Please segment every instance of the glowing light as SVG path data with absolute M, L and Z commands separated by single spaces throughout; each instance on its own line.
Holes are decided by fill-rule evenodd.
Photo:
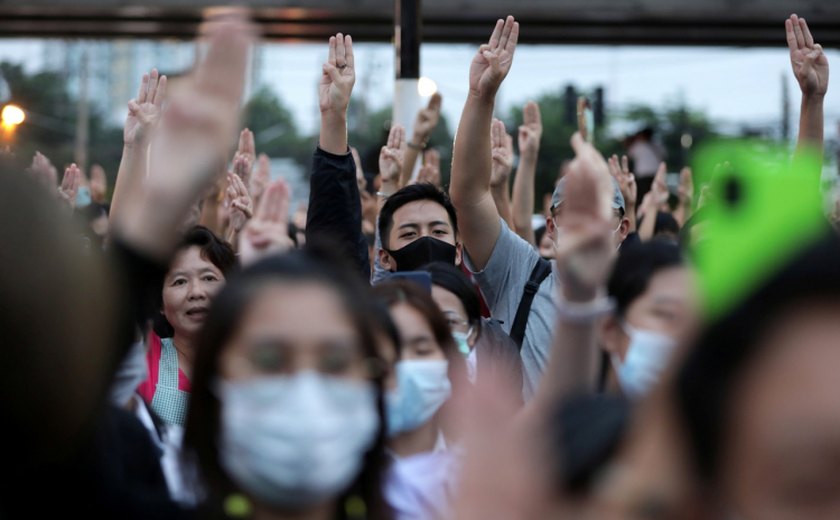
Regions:
M 427 77 L 421 77 L 418 81 L 417 87 L 419 95 L 422 97 L 429 97 L 433 95 L 437 90 L 437 86 L 435 82 L 431 79 Z
M 19 107 L 12 104 L 7 104 L 2 110 L 0 114 L 0 121 L 2 121 L 2 125 L 7 128 L 12 128 L 23 123 L 26 117 L 25 112 Z

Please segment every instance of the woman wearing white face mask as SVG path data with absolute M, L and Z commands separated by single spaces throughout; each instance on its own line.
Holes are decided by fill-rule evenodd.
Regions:
M 678 344 L 690 333 L 695 317 L 691 274 L 689 268 L 684 264 L 678 246 L 669 242 L 655 240 L 621 249 L 608 283 L 608 294 L 616 303 L 615 312 L 601 322 L 600 340 L 605 352 L 602 365 L 601 387 L 620 391 L 629 398 L 635 400 L 644 396 L 658 381 L 672 359 Z
M 462 396 L 468 387 L 464 356 L 459 352 L 446 320 L 429 294 L 408 280 L 381 283 L 373 289 L 374 296 L 388 307 L 401 338 L 386 399 L 386 409 L 388 428 L 388 448 L 392 457 L 385 493 L 398 518 L 439 518 L 451 514 L 450 501 L 454 494 L 459 465 L 458 453 L 451 445 L 457 438 L 459 429 L 447 403 Z
M 467 276 L 458 267 L 441 262 L 434 262 L 421 268 L 430 273 L 432 278 L 432 297 L 446 319 L 459 350 L 466 358 L 468 377 L 471 383 L 475 384 L 480 377 L 483 382 L 513 389 L 521 395 L 523 380 L 522 363 L 518 347 L 497 321 L 482 318 L 478 292 Z
M 283 257 L 270 257 L 250 267 L 231 280 L 214 302 L 201 338 L 195 369 L 195 381 L 185 437 L 185 448 L 196 457 L 210 515 L 279 519 L 390 518 L 391 514 L 381 497 L 381 476 L 384 465 L 385 428 L 382 413 L 382 361 L 378 358 L 366 308 L 366 288 L 346 275 L 338 274 L 309 255 L 294 254 Z

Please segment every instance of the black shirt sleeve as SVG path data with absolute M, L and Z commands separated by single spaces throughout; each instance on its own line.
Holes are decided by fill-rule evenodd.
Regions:
M 367 242 L 362 232 L 362 213 L 360 196 L 356 179 L 356 166 L 351 154 L 335 155 L 317 148 L 314 154 L 310 182 L 310 194 L 306 230 L 306 242 L 329 240 L 338 245 L 340 254 L 344 257 L 352 260 L 353 265 L 367 283 L 370 278 L 370 268 Z

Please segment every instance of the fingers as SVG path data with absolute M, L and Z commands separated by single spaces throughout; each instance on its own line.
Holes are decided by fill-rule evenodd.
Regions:
M 146 102 L 152 102 L 155 98 L 156 93 L 158 89 L 159 73 L 157 69 L 153 68 L 150 75 L 148 85 L 148 91 L 146 95 Z
M 804 37 L 805 45 L 810 48 L 814 48 L 814 40 L 806 21 L 804 18 L 799 18 L 799 25 Z
M 627 175 L 632 175 L 629 168 L 629 160 L 627 156 L 623 155 L 621 159 L 621 168 L 623 172 Z
M 240 154 L 246 154 L 252 157 L 256 157 L 255 142 L 254 133 L 247 128 L 244 128 L 240 134 L 238 150 Z
M 494 150 L 503 146 L 502 135 L 504 132 L 504 124 L 499 120 L 494 118 L 491 125 L 491 148 Z
M 667 170 L 666 162 L 662 161 L 664 162 L 660 162 L 659 166 L 655 175 L 656 182 L 664 183 Z
M 498 47 L 502 49 L 506 49 L 509 39 L 510 39 L 514 24 L 514 20 L 513 16 L 507 16 L 504 23 L 498 45 Z
M 793 27 L 794 34 L 796 39 L 797 48 L 802 49 L 805 45 L 805 39 L 800 25 L 798 16 L 794 14 L 791 16 L 791 20 Z
M 336 42 L 335 65 L 339 68 L 343 68 L 346 64 L 346 56 L 344 36 L 341 32 L 336 35 Z
M 503 135 L 504 139 L 503 145 L 506 153 L 512 158 L 513 152 L 513 141 L 511 136 L 505 132 Z
M 336 46 L 337 44 L 335 36 L 331 36 L 329 40 L 329 50 L 327 63 L 334 66 L 336 65 Z
M 395 133 L 395 137 L 394 146 L 397 150 L 401 150 L 405 145 L 405 130 L 403 126 L 399 125 L 395 125 L 396 132 Z
M 163 75 L 158 79 L 157 89 L 154 97 L 151 102 L 157 107 L 161 107 L 166 94 L 166 90 L 168 81 L 167 76 Z
M 345 61 L 346 65 L 350 68 L 354 68 L 354 57 L 352 45 L 352 37 L 349 35 L 345 35 Z
M 440 153 L 436 149 L 432 148 L 425 151 L 424 156 L 424 161 L 426 165 L 439 170 L 440 168 Z
M 436 92 L 431 97 L 428 104 L 427 108 L 435 112 L 439 112 L 441 108 L 442 100 L 442 96 Z
M 254 26 L 246 20 L 243 13 L 236 12 L 227 16 L 221 21 L 209 23 L 207 27 L 207 39 L 209 44 L 205 59 L 201 62 L 196 70 L 196 85 L 200 90 L 213 94 L 234 106 L 240 101 L 244 84 L 248 62 L 247 56 L 254 39 Z
M 323 65 L 323 69 L 324 73 L 328 75 L 333 83 L 338 83 L 341 79 L 341 73 L 334 64 L 328 62 Z
M 519 32 L 519 23 L 514 21 L 512 28 L 509 38 L 505 46 L 505 50 L 512 55 L 514 53 L 516 46 L 518 42 Z
M 529 101 L 525 106 L 523 112 L 523 124 L 529 126 L 541 126 L 541 116 L 538 104 L 533 101 Z
M 505 21 L 501 19 L 497 20 L 497 21 L 488 43 L 490 49 L 495 50 L 499 45 L 500 38 L 505 25 Z
M 147 98 L 147 94 L 149 86 L 150 79 L 148 74 L 144 74 L 142 78 L 140 87 L 137 96 L 136 101 L 141 104 L 145 102 Z
M 572 148 L 576 155 L 582 155 L 587 149 L 590 145 L 585 141 L 580 132 L 575 132 L 570 140 Z

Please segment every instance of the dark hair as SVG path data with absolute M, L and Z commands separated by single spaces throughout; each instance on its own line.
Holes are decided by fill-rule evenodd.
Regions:
M 684 421 L 692 457 L 701 477 L 710 485 L 717 476 L 723 452 L 722 443 L 727 430 L 731 426 L 733 396 L 741 376 L 752 361 L 761 356 L 762 336 L 767 327 L 779 322 L 781 316 L 804 303 L 815 304 L 840 301 L 840 240 L 832 233 L 827 233 L 823 239 L 803 250 L 734 308 L 708 326 L 699 336 L 677 374 L 675 395 L 676 405 Z
M 419 285 L 407 280 L 387 280 L 373 287 L 372 291 L 374 298 L 390 307 L 403 303 L 407 304 L 424 316 L 431 329 L 436 341 L 441 348 L 449 364 L 448 374 L 453 387 L 453 392 L 457 393 L 462 383 L 465 379 L 466 369 L 464 358 L 460 352 L 449 328 L 447 321 L 428 292 L 424 291 Z
M 236 489 L 219 464 L 217 443 L 220 423 L 220 403 L 212 388 L 219 371 L 219 360 L 224 348 L 239 326 L 249 307 L 266 286 L 275 283 L 288 283 L 321 285 L 333 291 L 355 327 L 365 354 L 371 362 L 382 363 L 377 351 L 368 316 L 370 307 L 367 288 L 361 284 L 353 273 L 340 270 L 305 251 L 296 251 L 283 256 L 271 256 L 260 261 L 232 277 L 213 301 L 204 327 L 200 335 L 194 370 L 194 378 L 184 440 L 186 458 L 190 463 L 197 462 L 203 484 L 209 492 L 208 506 L 214 511 L 219 511 L 224 500 Z M 338 518 L 343 518 L 345 501 L 353 495 L 363 498 L 369 518 L 391 518 L 392 514 L 382 495 L 383 477 L 386 462 L 382 371 L 374 371 L 371 378 L 376 390 L 380 427 L 374 444 L 365 456 L 363 470 L 339 503 L 342 509 L 336 513 Z
M 461 302 L 466 312 L 468 320 L 471 325 L 476 325 L 481 318 L 481 313 L 480 302 L 477 290 L 470 280 L 457 266 L 443 262 L 431 262 L 420 269 L 431 273 L 432 283 L 454 294 Z
M 230 244 L 216 236 L 211 230 L 203 226 L 197 225 L 188 230 L 179 244 L 173 257 L 177 254 L 192 247 L 199 247 L 201 258 L 210 262 L 221 271 L 226 278 L 233 273 L 237 266 L 236 253 Z M 162 312 L 156 312 L 154 322 L 154 330 L 157 335 L 162 338 L 170 337 L 174 334 L 174 330 Z M 160 282 L 161 290 L 156 293 L 157 300 L 157 311 L 162 311 L 163 307 L 162 294 L 165 278 Z
M 672 233 L 676 238 L 679 234 L 680 228 L 678 223 L 671 213 L 667 212 L 657 212 L 654 230 L 654 236 L 658 235 L 661 233 Z
M 454 231 L 457 235 L 458 229 L 456 211 L 448 195 L 440 189 L 429 183 L 418 183 L 403 187 L 388 198 L 382 207 L 379 214 L 378 226 L 382 247 L 386 249 L 389 247 L 389 236 L 393 223 L 393 214 L 401 207 L 411 202 L 422 200 L 429 200 L 440 204 L 448 213 Z
M 545 225 L 543 225 L 538 227 L 534 230 L 535 238 L 535 246 L 538 250 L 539 249 L 542 239 L 546 231 L 547 230 Z
M 678 246 L 668 241 L 655 239 L 650 241 L 630 244 L 620 249 L 619 254 L 608 281 L 608 293 L 616 302 L 616 314 L 623 317 L 631 303 L 646 291 L 651 279 L 660 270 L 683 265 L 683 259 Z

